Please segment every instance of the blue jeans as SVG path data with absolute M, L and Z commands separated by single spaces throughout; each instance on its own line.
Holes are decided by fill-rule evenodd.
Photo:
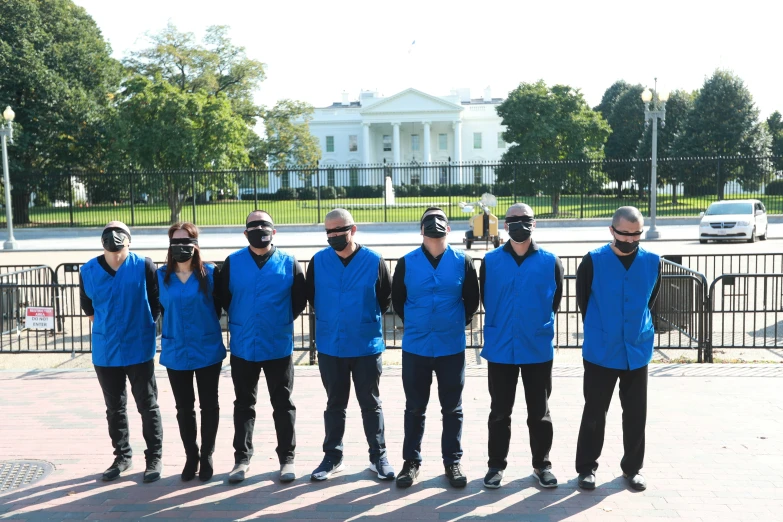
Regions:
M 443 463 L 447 466 L 459 462 L 462 456 L 461 438 L 463 421 L 462 397 L 465 381 L 465 351 L 453 355 L 438 357 L 425 357 L 403 351 L 402 364 L 402 378 L 406 401 L 404 420 L 404 428 L 403 459 L 422 462 L 421 447 L 424 431 L 426 410 L 429 400 L 433 371 L 438 380 L 438 393 L 443 421 L 441 444 Z

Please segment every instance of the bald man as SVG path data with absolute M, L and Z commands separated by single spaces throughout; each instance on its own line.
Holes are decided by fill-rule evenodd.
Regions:
M 384 419 L 380 397 L 379 387 L 382 370 L 382 355 L 385 349 L 383 330 L 383 316 L 391 303 L 391 278 L 384 260 L 380 254 L 355 242 L 356 226 L 352 216 L 347 210 L 337 208 L 325 215 L 324 225 L 329 246 L 315 254 L 308 265 L 307 276 L 308 297 L 316 317 L 315 337 L 320 374 L 327 394 L 327 405 L 324 413 L 325 435 L 323 446 L 324 457 L 320 465 L 312 472 L 311 479 L 318 481 L 327 479 L 333 474 L 343 471 L 343 440 L 347 407 L 353 378 L 355 394 L 360 406 L 365 434 L 369 449 L 370 470 L 381 480 L 394 480 L 395 473 L 387 458 Z
M 132 467 L 132 451 L 129 441 L 126 386 L 126 377 L 131 385 L 131 391 L 142 419 L 142 429 L 147 448 L 145 452 L 146 464 L 143 482 L 153 482 L 161 478 L 162 466 L 162 422 L 157 400 L 157 389 L 154 371 L 154 357 L 156 350 L 156 334 L 155 323 L 160 313 L 156 268 L 151 259 L 140 257 L 129 251 L 131 232 L 123 222 L 113 221 L 106 225 L 100 237 L 104 253 L 83 265 L 80 272 L 80 300 L 82 309 L 92 322 L 92 359 L 105 402 L 109 433 L 114 449 L 115 461 L 102 475 L 104 481 L 114 480 Z
M 511 435 L 511 415 L 514 407 L 517 385 L 521 375 L 525 396 L 533 471 L 542 487 L 551 488 L 558 487 L 549 456 L 553 438 L 553 429 L 548 403 L 552 388 L 552 369 L 554 353 L 555 314 L 558 310 L 562 295 L 563 267 L 558 257 L 537 245 L 532 237 L 536 224 L 532 208 L 524 203 L 516 203 L 507 210 L 504 227 L 510 239 L 502 249 L 496 249 L 486 254 L 481 265 L 479 277 L 482 301 L 485 309 L 484 345 L 481 356 L 488 361 L 488 383 L 491 400 L 491 409 L 488 422 L 488 471 L 483 481 L 486 488 L 500 488 L 506 467 Z
M 255 409 L 260 373 L 263 369 L 273 411 L 273 417 L 277 440 L 276 450 L 280 466 L 280 482 L 291 482 L 297 477 L 294 462 L 296 445 L 295 430 L 296 408 L 292 400 L 294 373 L 292 354 L 294 321 L 306 307 L 306 293 L 304 272 L 295 257 L 276 248 L 272 243 L 276 231 L 271 214 L 262 210 L 255 210 L 247 216 L 244 234 L 250 246 L 229 255 L 221 269 L 217 286 L 218 298 L 229 317 L 231 374 L 236 398 L 234 405 L 234 467 L 229 475 L 229 483 L 238 483 L 245 480 L 254 451 L 252 441 L 256 415 Z
M 595 488 L 596 472 L 604 441 L 606 418 L 615 387 L 619 379 L 619 397 L 623 411 L 622 420 L 624 454 L 620 464 L 628 485 L 639 492 L 647 488 L 646 480 L 641 473 L 645 451 L 648 365 L 652 358 L 655 335 L 651 312 L 660 287 L 661 271 L 660 257 L 639 245 L 644 223 L 643 216 L 637 208 L 625 205 L 615 212 L 609 231 L 613 241 L 584 255 L 577 271 L 576 284 L 577 304 L 582 315 L 584 326 L 583 354 L 584 374 L 583 390 L 585 401 L 577 445 L 576 466 L 579 488 L 590 490 Z

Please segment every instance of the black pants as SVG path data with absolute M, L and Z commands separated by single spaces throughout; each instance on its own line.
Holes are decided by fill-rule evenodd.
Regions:
M 352 376 L 356 395 L 360 406 L 365 434 L 369 447 L 370 462 L 374 462 L 380 457 L 386 455 L 386 449 L 384 431 L 384 419 L 379 396 L 379 384 L 382 371 L 382 354 L 354 357 L 337 357 L 319 353 L 318 360 L 322 382 L 327 393 L 327 407 L 324 412 L 325 436 L 323 447 L 324 454 L 336 463 L 343 458 L 343 438 L 345 430 L 346 410 L 349 398 Z
M 404 428 L 403 459 L 422 462 L 421 447 L 425 424 L 425 414 L 429 400 L 433 371 L 438 379 L 438 394 L 441 408 L 443 427 L 441 442 L 443 463 L 447 466 L 459 462 L 463 454 L 461 439 L 463 421 L 462 396 L 465 380 L 465 351 L 453 355 L 438 357 L 425 357 L 403 351 L 402 364 L 402 378 L 406 401 L 404 420 Z
M 597 461 L 601 454 L 604 441 L 606 418 L 616 383 L 619 377 L 619 395 L 623 411 L 622 420 L 624 455 L 621 461 L 621 468 L 624 473 L 632 475 L 638 472 L 643 466 L 645 446 L 645 429 L 646 425 L 648 366 L 632 370 L 619 370 L 607 368 L 584 361 L 584 391 L 585 403 L 577 445 L 576 464 L 576 473 L 588 473 L 598 468 Z
M 549 458 L 553 437 L 553 429 L 548 403 L 552 388 L 552 361 L 542 363 L 515 365 L 488 362 L 488 382 L 491 401 L 491 409 L 488 422 L 489 435 L 488 442 L 488 467 L 499 469 L 506 469 L 511 435 L 511 415 L 514 407 L 517 384 L 521 373 L 528 415 L 527 419 L 532 457 L 532 466 L 540 470 L 552 467 Z
M 129 441 L 129 433 L 127 407 L 126 376 L 131 386 L 131 391 L 142 419 L 142 431 L 146 444 L 145 459 L 162 458 L 162 421 L 157 399 L 158 393 L 154 371 L 155 367 L 154 359 L 144 363 L 120 367 L 112 367 L 94 366 L 104 397 L 109 433 L 114 449 L 114 456 L 128 459 L 132 457 L 132 450 Z
M 294 427 L 296 416 L 296 408 L 291 398 L 294 382 L 294 370 L 292 356 L 259 362 L 247 361 L 231 354 L 231 372 L 236 398 L 234 405 L 234 423 L 235 433 L 233 443 L 235 451 L 235 463 L 248 463 L 253 455 L 253 444 L 252 439 L 256 416 L 255 406 L 257 398 L 258 385 L 261 369 L 264 373 L 273 411 L 273 418 L 278 444 L 276 450 L 280 464 L 294 461 L 296 444 Z
M 193 383 L 194 375 L 197 384 L 201 417 L 201 455 L 205 457 L 212 455 L 214 450 L 219 421 L 219 411 L 218 390 L 222 361 L 210 366 L 193 370 L 179 370 L 167 369 L 169 378 L 176 405 L 178 426 L 187 457 L 199 457 L 199 447 L 197 443 L 197 425 L 195 407 L 195 397 Z

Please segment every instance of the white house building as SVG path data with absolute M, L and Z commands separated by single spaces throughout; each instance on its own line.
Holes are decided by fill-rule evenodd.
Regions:
M 384 164 L 391 166 L 393 183 L 439 183 L 439 167 L 423 165 L 421 172 L 409 172 L 411 164 L 445 163 L 450 159 L 455 165 L 499 161 L 507 146 L 502 137 L 504 129 L 495 109 L 504 99 L 492 98 L 490 90 L 486 89 L 482 98 L 471 98 L 469 89 L 457 89 L 448 96 L 435 96 L 410 88 L 391 96 L 381 97 L 374 91 L 362 91 L 359 100 L 351 101 L 347 93 L 343 93 L 342 100 L 328 107 L 315 109 L 309 130 L 319 141 L 322 153 L 321 168 L 361 166 Z M 458 182 L 467 183 L 479 182 L 494 183 L 494 169 L 486 169 L 486 174 L 475 173 L 469 168 L 463 168 Z M 363 175 L 370 171 L 362 167 L 353 179 L 337 180 L 336 185 L 361 184 L 373 184 L 376 176 Z M 404 164 L 406 168 L 393 168 Z

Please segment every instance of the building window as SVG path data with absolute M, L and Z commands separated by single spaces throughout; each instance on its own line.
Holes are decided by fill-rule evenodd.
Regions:
M 356 167 L 350 167 L 349 174 L 349 182 L 351 187 L 355 187 L 359 185 L 359 169 Z
M 413 152 L 417 152 L 420 150 L 420 146 L 419 135 L 415 134 L 414 134 L 412 135 L 411 136 L 411 149 Z
M 444 185 L 448 183 L 448 167 L 441 167 L 440 172 L 439 181 L 441 185 Z
M 413 185 L 420 185 L 421 183 L 421 173 L 420 169 L 416 168 L 415 168 L 411 170 L 410 175 L 410 184 Z
M 306 188 L 312 188 L 313 186 L 313 174 L 309 174 L 311 175 L 306 175 L 304 179 L 305 187 Z
M 500 149 L 505 149 L 506 147 L 506 143 L 503 138 L 503 132 L 498 132 L 497 139 L 497 148 Z
M 327 186 L 332 187 L 336 186 L 335 185 L 335 169 L 333 168 L 328 168 L 327 171 Z
M 481 165 L 475 165 L 474 168 L 474 184 L 482 184 L 483 182 L 483 169 Z
M 476 149 L 482 149 L 482 133 L 476 131 L 473 135 L 473 148 Z
M 334 136 L 326 136 L 326 152 L 334 152 Z
M 283 170 L 280 175 L 281 175 L 281 187 L 284 188 L 290 188 L 290 174 L 288 170 Z
M 383 135 L 383 150 L 384 152 L 388 152 L 392 151 L 392 136 L 390 135 Z
M 439 146 L 439 150 L 443 151 L 447 150 L 448 142 L 447 134 L 439 134 L 438 137 Z
M 358 136 L 356 135 L 349 135 L 349 152 L 357 152 L 358 150 Z

